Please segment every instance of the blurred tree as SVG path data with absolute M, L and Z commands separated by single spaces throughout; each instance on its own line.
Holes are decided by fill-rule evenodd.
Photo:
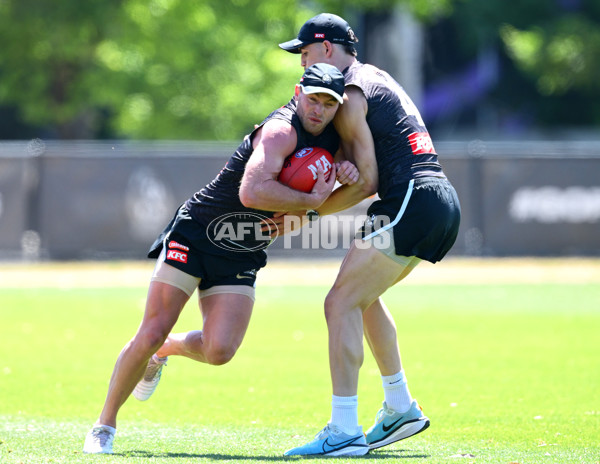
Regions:
M 0 0 L 0 105 L 19 108 L 21 119 L 29 124 L 54 128 L 53 136 L 60 138 L 92 138 L 103 132 L 110 136 L 141 138 L 204 139 L 235 139 L 275 107 L 287 103 L 302 71 L 296 58 L 280 51 L 275 44 L 294 33 L 296 25 L 314 13 L 292 0 L 264 0 L 259 3 L 246 0 L 219 1 L 143 0 L 91 0 L 81 3 L 64 1 L 48 2 L 41 0 Z
M 430 22 L 441 16 L 445 16 L 452 12 L 453 8 L 453 4 L 461 0 L 358 0 L 319 0 L 315 2 L 320 8 L 320 12 L 325 11 L 330 12 L 344 16 L 344 12 L 350 11 L 373 12 L 385 12 L 401 6 L 412 12 L 418 18 L 423 21 Z
M 525 0 L 511 3 L 509 8 L 504 1 L 496 0 L 490 1 L 464 0 L 456 3 L 453 15 L 448 20 L 456 49 L 451 54 L 456 61 L 463 62 L 487 49 L 494 50 L 498 55 L 501 68 L 499 81 L 485 104 L 492 106 L 500 117 L 499 125 L 511 126 L 517 130 L 546 129 L 549 134 L 557 134 L 556 130 L 572 127 L 589 127 L 600 123 L 600 107 L 589 103 L 600 98 L 600 87 L 597 78 L 600 73 L 600 0 Z
M 44 137 L 79 138 L 111 137 L 193 139 L 237 139 L 276 106 L 286 103 L 292 94 L 292 87 L 302 72 L 297 57 L 281 52 L 275 45 L 293 36 L 308 17 L 326 10 L 342 14 L 350 8 L 387 8 L 396 2 L 363 0 L 308 2 L 297 0 L 228 1 L 136 0 L 90 0 L 83 2 L 28 0 L 0 0 L 0 102 L 6 115 L 17 113 L 22 122 L 32 127 L 45 127 Z M 447 6 L 451 0 L 401 0 L 416 6 L 423 16 Z M 20 129 L 16 134 L 29 133 Z
M 101 2 L 97 0 L 86 2 L 85 7 L 69 2 L 47 2 L 27 0 L 0 0 L 0 42 L 2 46 L 0 53 L 0 102 L 17 108 L 23 121 L 29 124 L 42 126 L 55 125 L 57 136 L 68 138 L 81 133 L 90 133 L 90 128 L 97 123 L 98 110 L 94 108 L 94 102 L 89 99 L 90 89 L 86 87 L 86 74 L 99 71 L 94 56 L 94 48 L 105 33 L 105 28 L 115 16 L 120 2 L 112 1 Z
M 498 50 L 505 66 L 489 103 L 505 112 L 524 112 L 537 122 L 550 126 L 561 123 L 566 114 L 572 124 L 587 124 L 600 121 L 600 108 L 588 102 L 598 94 L 597 76 L 600 50 L 600 0 L 521 0 L 507 8 L 505 0 L 263 0 L 259 3 L 248 0 L 90 0 L 83 2 L 28 0 L 0 0 L 0 117 L 19 117 L 0 132 L 2 138 L 14 127 L 16 134 L 29 134 L 34 127 L 46 127 L 46 132 L 36 136 L 63 138 L 123 137 L 153 139 L 237 139 L 276 106 L 286 103 L 301 72 L 297 57 L 281 52 L 275 44 L 293 36 L 308 17 L 325 10 L 348 17 L 350 21 L 367 12 L 386 12 L 401 4 L 412 10 L 418 18 L 431 24 L 444 23 L 444 53 L 431 57 L 428 78 L 436 78 L 436 72 L 452 71 L 452 63 L 466 63 L 487 47 Z
M 537 106 L 541 111 L 537 118 L 548 123 L 561 120 L 568 124 L 576 124 L 582 116 L 588 119 L 589 123 L 600 123 L 600 113 L 595 105 L 589 105 L 600 98 L 600 87 L 597 82 L 600 71 L 600 32 L 597 21 L 593 21 L 589 16 L 581 14 L 569 14 L 555 19 L 544 26 L 533 25 L 521 30 L 509 24 L 501 25 L 500 34 L 509 56 L 513 59 L 517 67 L 524 72 L 537 91 L 539 102 Z M 552 111 L 546 104 L 553 102 L 557 103 L 562 101 L 566 102 L 564 110 Z

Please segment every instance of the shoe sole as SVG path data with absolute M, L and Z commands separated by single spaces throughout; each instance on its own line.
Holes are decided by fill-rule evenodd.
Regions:
M 112 450 L 112 449 L 110 450 L 99 450 L 89 451 L 83 450 L 83 453 L 86 454 L 114 454 Z
M 359 456 L 367 454 L 370 450 L 369 446 L 364 445 L 359 447 L 348 447 L 322 454 L 324 456 Z
M 136 386 L 132 393 L 135 398 L 140 401 L 146 401 L 153 395 L 158 385 L 158 381 L 154 384 L 143 380 L 141 380 Z
M 166 359 L 168 358 L 161 358 L 165 360 L 165 361 L 160 363 L 161 364 L 151 380 L 146 380 L 144 376 L 138 383 L 132 392 L 132 394 L 137 400 L 142 401 L 147 401 L 153 394 L 157 387 L 159 382 L 160 382 L 162 369 L 166 364 Z M 155 377 L 158 373 L 158 378 Z
M 429 418 L 423 417 L 411 422 L 406 423 L 387 437 L 381 441 L 369 444 L 369 449 L 372 450 L 377 449 L 395 442 L 408 438 L 425 430 L 429 427 L 430 423 Z

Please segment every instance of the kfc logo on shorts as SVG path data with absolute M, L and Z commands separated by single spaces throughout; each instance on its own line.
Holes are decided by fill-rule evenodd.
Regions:
M 168 244 L 168 248 L 175 248 L 180 249 L 185 251 L 189 251 L 189 247 L 188 247 L 177 242 L 173 240 L 171 240 Z
M 187 263 L 187 253 L 179 252 L 181 251 L 172 250 L 168 250 L 167 253 L 166 259 L 169 260 L 177 261 L 183 263 Z
M 426 131 L 421 133 L 413 133 L 408 136 L 412 151 L 414 155 L 427 154 L 436 154 L 430 135 Z

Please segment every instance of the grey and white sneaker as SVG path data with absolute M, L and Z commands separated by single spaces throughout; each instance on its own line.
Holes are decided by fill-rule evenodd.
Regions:
M 163 366 L 166 366 L 168 357 L 161 358 L 154 354 L 149 361 L 143 378 L 138 383 L 133 391 L 133 396 L 140 401 L 145 401 L 149 399 L 156 389 L 160 380 Z
M 116 430 L 115 428 L 105 425 L 98 425 L 93 427 L 87 435 L 84 443 L 83 452 L 89 454 L 112 454 L 113 452 L 112 448 L 114 437 Z
M 379 448 L 409 437 L 419 433 L 427 429 L 430 424 L 429 418 L 424 415 L 420 406 L 414 399 L 408 411 L 400 413 L 390 408 L 383 401 L 383 406 L 378 412 L 376 416 L 374 425 L 366 432 L 366 439 L 371 450 Z

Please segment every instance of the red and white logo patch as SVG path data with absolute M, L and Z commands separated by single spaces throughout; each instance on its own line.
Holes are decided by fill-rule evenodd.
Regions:
M 294 155 L 295 158 L 301 158 L 310 154 L 313 152 L 313 148 L 309 147 L 306 147 L 296 152 Z
M 325 34 L 323 33 L 315 33 L 314 36 L 315 38 L 320 39 L 325 39 Z
M 427 154 L 436 154 L 430 135 L 426 131 L 421 133 L 413 133 L 408 136 L 412 151 L 414 155 Z
M 177 261 L 183 263 L 187 263 L 187 253 L 179 252 L 181 251 L 172 250 L 168 250 L 167 253 L 166 259 L 169 260 Z
M 173 240 L 171 240 L 168 244 L 168 248 L 177 248 L 185 251 L 189 251 L 189 247 L 188 247 L 177 242 Z

